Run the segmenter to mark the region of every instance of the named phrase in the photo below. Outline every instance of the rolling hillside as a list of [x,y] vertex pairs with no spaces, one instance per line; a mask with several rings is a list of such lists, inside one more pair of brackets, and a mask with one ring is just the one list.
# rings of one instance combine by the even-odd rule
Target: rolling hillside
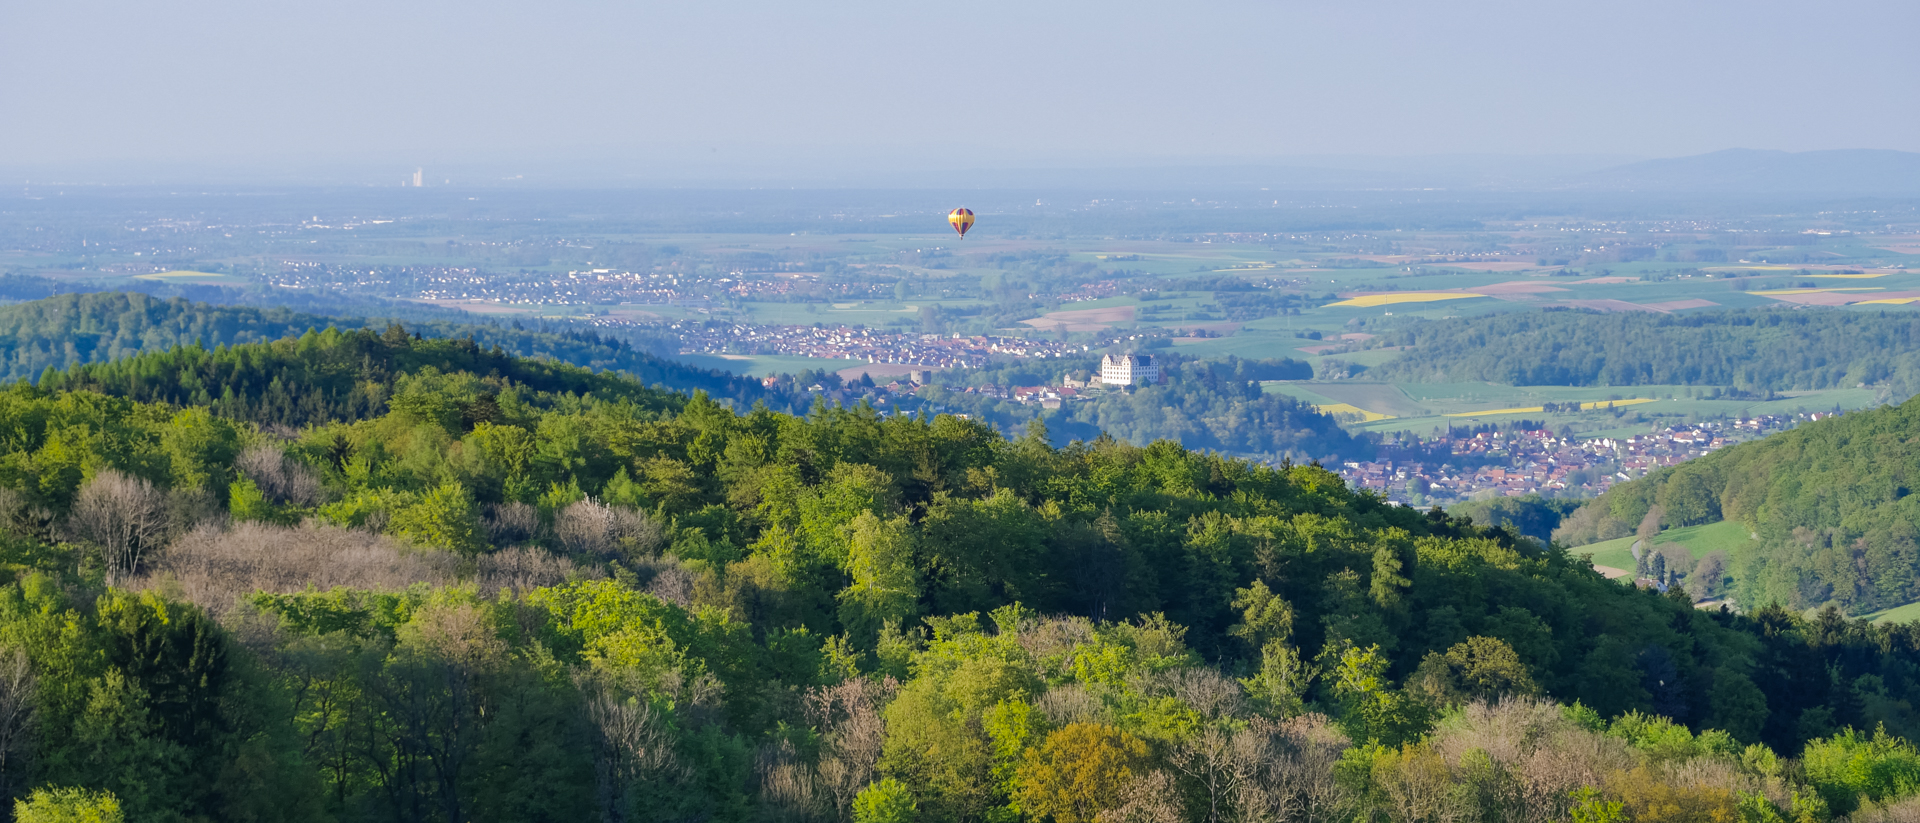
[[1868,614],[1920,600],[1920,497],[1911,493],[1920,486],[1920,399],[1807,424],[1760,440],[1737,445],[1611,489],[1568,520],[1608,519],[1612,525],[1601,533],[1629,533],[1653,510],[1668,529],[1732,520],[1757,537],[1729,554],[1733,596],[1747,608],[1776,603],[1798,610],[1832,603],[1853,614]]
[[[206,349],[276,340],[325,328],[385,330],[392,322],[386,318],[330,317],[274,309],[194,303],[181,298],[161,299],[137,292],[98,292],[60,295],[0,308],[0,380],[37,379],[50,369],[58,371],[79,365],[106,363],[139,354],[197,345]],[[748,405],[762,399],[784,409],[787,400],[769,396],[756,381],[657,357],[620,341],[587,333],[556,333],[495,325],[431,321],[409,321],[405,327],[412,333],[435,338],[471,338],[477,345],[518,357],[546,358],[589,369],[620,371],[648,385],[658,384],[680,391],[701,390]]]
[[1572,311],[1527,312],[1417,323],[1389,334],[1389,344],[1410,347],[1402,356],[1369,370],[1369,378],[1431,382],[1479,381],[1520,386],[1613,386],[1658,385],[1715,386],[1761,392],[1818,389],[1887,383],[1900,398],[1920,387],[1920,318],[1907,311],[1773,310],[1707,311],[1682,315]]
[[[1271,810],[1310,790],[1333,796],[1352,819],[1398,819],[1406,786],[1452,799],[1447,819],[1622,819],[1621,807],[1703,809],[1700,820],[1822,821],[1915,794],[1914,702],[1920,630],[1762,608],[1740,615],[1609,582],[1574,556],[1446,515],[1384,504],[1316,465],[1262,466],[1160,442],[1141,448],[1106,437],[1061,450],[952,415],[878,417],[863,408],[741,413],[610,374],[483,349],[467,339],[417,339],[397,329],[312,332],[267,343],[149,352],[0,388],[0,702],[10,758],[0,764],[0,801],[19,800],[22,820],[639,820],[702,823],[1026,820],[1202,823],[1215,802],[1235,819],[1280,819]],[[283,429],[270,385],[294,382],[321,399],[370,399]],[[1232,793],[1207,782],[1216,771],[1239,775]]]

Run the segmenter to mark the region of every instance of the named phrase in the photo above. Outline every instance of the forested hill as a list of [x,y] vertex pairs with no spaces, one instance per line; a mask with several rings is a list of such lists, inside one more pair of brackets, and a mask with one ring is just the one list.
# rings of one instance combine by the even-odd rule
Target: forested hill
[[1665,315],[1639,312],[1539,311],[1423,322],[1387,334],[1386,344],[1411,347],[1403,355],[1368,371],[1382,379],[1437,382],[1480,381],[1513,385],[1613,386],[1640,385],[1711,385],[1763,391],[1809,390],[1891,382],[1900,398],[1920,390],[1920,316],[1908,311],[1806,310],[1759,309]]
[[203,407],[228,420],[291,428],[380,417],[392,409],[471,426],[513,413],[500,407],[502,400],[548,406],[564,395],[585,395],[605,401],[627,401],[655,411],[680,408],[686,398],[613,372],[597,372],[548,359],[518,358],[498,348],[484,349],[469,338],[426,338],[410,335],[397,323],[378,335],[368,328],[345,332],[332,327],[270,342],[210,348],[187,346],[44,373],[38,385],[47,390],[92,392],[144,402]]
[[[0,308],[0,378],[8,380],[39,378],[48,368],[62,370],[81,364],[109,362],[145,352],[160,352],[178,346],[218,347],[271,341],[329,327],[386,329],[392,323],[386,319],[324,317],[285,310],[195,303],[180,298],[162,299],[135,292],[99,292],[61,295]],[[482,347],[518,357],[540,357],[590,369],[622,371],[648,385],[659,384],[681,391],[701,390],[748,405],[767,396],[757,381],[693,367],[636,350],[624,342],[587,333],[554,333],[487,324],[430,321],[407,323],[408,330],[432,338],[471,338]]]
[[[1262,466],[1160,442],[1141,448],[1105,437],[1056,450],[1037,434],[1009,440],[981,421],[824,407],[802,418],[651,391],[613,375],[514,359],[460,340],[418,340],[336,330],[219,351],[175,349],[0,388],[0,797],[22,799],[21,820],[801,822],[1152,821],[1325,819],[1654,820],[1676,808],[1708,820],[1897,820],[1918,811],[1920,626],[1881,627],[1765,607],[1738,615],[1605,580],[1581,560],[1503,531],[1389,504],[1315,465]],[[291,430],[219,414],[66,388],[95,384],[133,397],[273,369],[329,389],[393,368],[387,411]]]
[[1041,415],[1056,441],[1091,440],[1103,433],[1142,446],[1157,440],[1174,440],[1190,448],[1214,450],[1276,462],[1289,456],[1301,462],[1371,459],[1376,444],[1341,427],[1333,417],[1287,395],[1262,391],[1260,380],[1311,379],[1311,365],[1291,359],[1253,360],[1230,357],[1218,361],[1185,360],[1161,355],[1165,382],[1124,392],[1114,391],[1066,403],[1053,413],[964,391],[957,377],[972,385],[995,383],[1005,386],[1050,384],[1063,372],[1082,370],[1098,373],[1098,358],[1037,361],[964,372],[948,377],[949,384],[922,391],[922,395],[940,406],[992,421],[1010,431],[1022,420]]
[[77,364],[111,361],[147,351],[162,351],[175,346],[199,343],[208,347],[269,341],[335,322],[286,310],[215,306],[178,299],[164,300],[133,291],[60,295],[0,308],[0,379],[38,378],[47,368],[63,369]]
[[1210,448],[1243,455],[1260,455],[1276,461],[1285,456],[1335,461],[1371,458],[1374,443],[1344,430],[1333,417],[1287,395],[1264,392],[1259,383],[1246,380],[1229,363],[1184,362],[1168,368],[1164,382],[1125,393],[1113,392],[1085,402],[1067,404],[1061,416],[1074,424],[1077,437],[1100,431],[1140,444],[1168,438],[1195,448]]
[[1592,536],[1630,533],[1652,510],[1663,527],[1687,526],[1726,519],[1739,522],[1757,537],[1728,557],[1735,598],[1742,604],[1779,603],[1797,610],[1832,602],[1855,614],[1867,613],[1920,600],[1920,496],[1911,493],[1920,486],[1920,398],[1903,403],[1807,424],[1756,441],[1740,444],[1613,488],[1569,519]]
[[458,323],[471,316],[457,309],[330,290],[292,290],[255,285],[240,287],[162,280],[130,280],[108,286],[105,282],[89,280],[62,280],[12,273],[0,274],[0,300],[11,302],[34,301],[61,295],[107,292],[138,293],[161,299],[183,298],[191,302],[288,310],[298,313],[334,317],[369,317],[392,318],[407,322],[440,320]]
[[[147,401],[210,406],[231,419],[296,426],[381,414],[399,376],[428,367],[524,383],[539,391],[582,391],[580,377],[521,362],[530,357],[631,376],[642,384],[689,393],[698,389],[742,409],[761,402],[777,410],[804,411],[813,399],[790,382],[770,391],[757,380],[691,367],[594,334],[535,331],[493,325],[429,322],[400,325],[361,318],[328,318],[276,309],[218,306],[123,291],[59,296],[0,308],[0,362],[11,379],[38,377],[59,387],[88,389]],[[1251,380],[1311,375],[1303,362],[1231,360],[1181,363],[1170,369],[1168,383],[1063,408],[1046,419],[1061,439],[1094,439],[1102,430],[1140,445],[1162,438],[1242,455],[1306,460],[1369,457],[1372,444],[1345,431],[1332,418],[1281,394],[1264,394]],[[1038,408],[938,391],[937,404],[988,419],[1004,431],[1017,431]],[[307,332],[332,328],[341,331],[303,339]],[[999,371],[1031,368],[1023,363]]]

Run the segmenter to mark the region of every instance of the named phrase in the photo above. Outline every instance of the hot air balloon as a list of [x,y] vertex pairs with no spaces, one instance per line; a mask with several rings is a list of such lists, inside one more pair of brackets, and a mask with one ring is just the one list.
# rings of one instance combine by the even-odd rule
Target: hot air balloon
[[949,223],[962,238],[975,222],[974,213],[968,208],[959,208],[952,211],[948,216]]

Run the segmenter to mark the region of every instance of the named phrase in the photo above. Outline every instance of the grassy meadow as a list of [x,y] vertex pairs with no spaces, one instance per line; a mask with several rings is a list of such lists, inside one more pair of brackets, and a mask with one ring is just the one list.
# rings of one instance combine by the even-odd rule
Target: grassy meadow
[[1920,602],[1916,602],[1870,614],[1863,618],[1874,623],[1909,623],[1920,619]]
[[[1723,521],[1710,524],[1666,530],[1653,540],[1653,548],[1657,549],[1670,545],[1683,546],[1695,561],[1714,551],[1724,551],[1731,557],[1752,540],[1744,525],[1737,522]],[[1577,555],[1590,555],[1595,565],[1631,570],[1636,566],[1630,549],[1637,538],[1630,536],[1573,548],[1571,552]]]
[[[1555,430],[1565,425],[1584,435],[1603,436],[1601,432],[1624,434],[1647,431],[1649,423],[1640,420],[1679,420],[1724,416],[1732,417],[1865,408],[1877,402],[1873,389],[1841,389],[1796,393],[1773,401],[1715,400],[1688,396],[1702,391],[1695,387],[1666,385],[1605,387],[1509,386],[1481,383],[1386,383],[1357,380],[1273,381],[1263,385],[1265,392],[1285,394],[1317,406],[1345,405],[1364,413],[1368,420],[1355,426],[1366,431],[1427,433],[1524,419],[1538,421]],[[1582,403],[1582,411],[1545,413],[1540,409],[1545,404]]]
[[181,284],[235,286],[246,286],[253,282],[250,278],[238,275],[182,270],[175,270],[166,272],[134,275],[135,280],[154,281]]
[[762,377],[783,373],[795,374],[804,370],[832,370],[836,371],[856,365],[862,362],[848,359],[829,359],[782,355],[730,355],[684,354],[674,359],[702,368],[721,370],[743,375]]

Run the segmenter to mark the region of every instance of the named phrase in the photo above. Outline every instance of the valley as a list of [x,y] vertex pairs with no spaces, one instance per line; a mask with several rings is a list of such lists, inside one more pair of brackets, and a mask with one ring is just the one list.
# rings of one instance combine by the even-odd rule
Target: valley
[[1913,102],[1920,3],[1186,3],[107,3],[8,3],[0,20],[0,770],[1,823],[1920,823],[1920,111]]
[[[0,358],[0,660],[42,680],[0,679],[0,699],[34,707],[33,726],[0,726],[42,758],[33,779],[95,793],[21,801],[117,803],[141,820],[182,808],[214,820],[259,797],[319,819],[466,819],[408,813],[404,798],[457,798],[473,819],[515,819],[535,805],[567,819],[946,821],[1069,819],[1049,781],[1095,755],[1139,771],[1097,789],[1103,815],[1157,798],[1155,823],[1195,820],[1203,802],[1258,819],[1250,794],[1212,794],[1177,765],[1212,762],[1279,796],[1303,784],[1259,771],[1281,749],[1320,759],[1302,772],[1350,789],[1355,811],[1422,773],[1476,786],[1472,764],[1438,754],[1471,739],[1586,763],[1550,784],[1556,816],[1678,785],[1679,769],[1717,769],[1759,819],[1829,820],[1907,795],[1857,786],[1833,761],[1909,762],[1920,563],[1906,480],[1920,361],[1904,248],[1914,229],[1826,213],[1731,220],[1432,218],[1278,231],[1173,230],[1201,204],[1095,212],[1116,229],[1030,210],[957,241],[897,226],[893,210],[842,221],[696,232],[583,217],[555,220],[452,218],[370,197],[343,216],[258,222],[207,203],[194,222],[123,211],[114,230],[144,238],[75,246],[5,213]],[[1102,357],[1151,355],[1160,377],[1140,385],[1101,385]],[[1254,220],[1244,198],[1205,206],[1215,224]],[[156,720],[114,726],[122,708]]]

